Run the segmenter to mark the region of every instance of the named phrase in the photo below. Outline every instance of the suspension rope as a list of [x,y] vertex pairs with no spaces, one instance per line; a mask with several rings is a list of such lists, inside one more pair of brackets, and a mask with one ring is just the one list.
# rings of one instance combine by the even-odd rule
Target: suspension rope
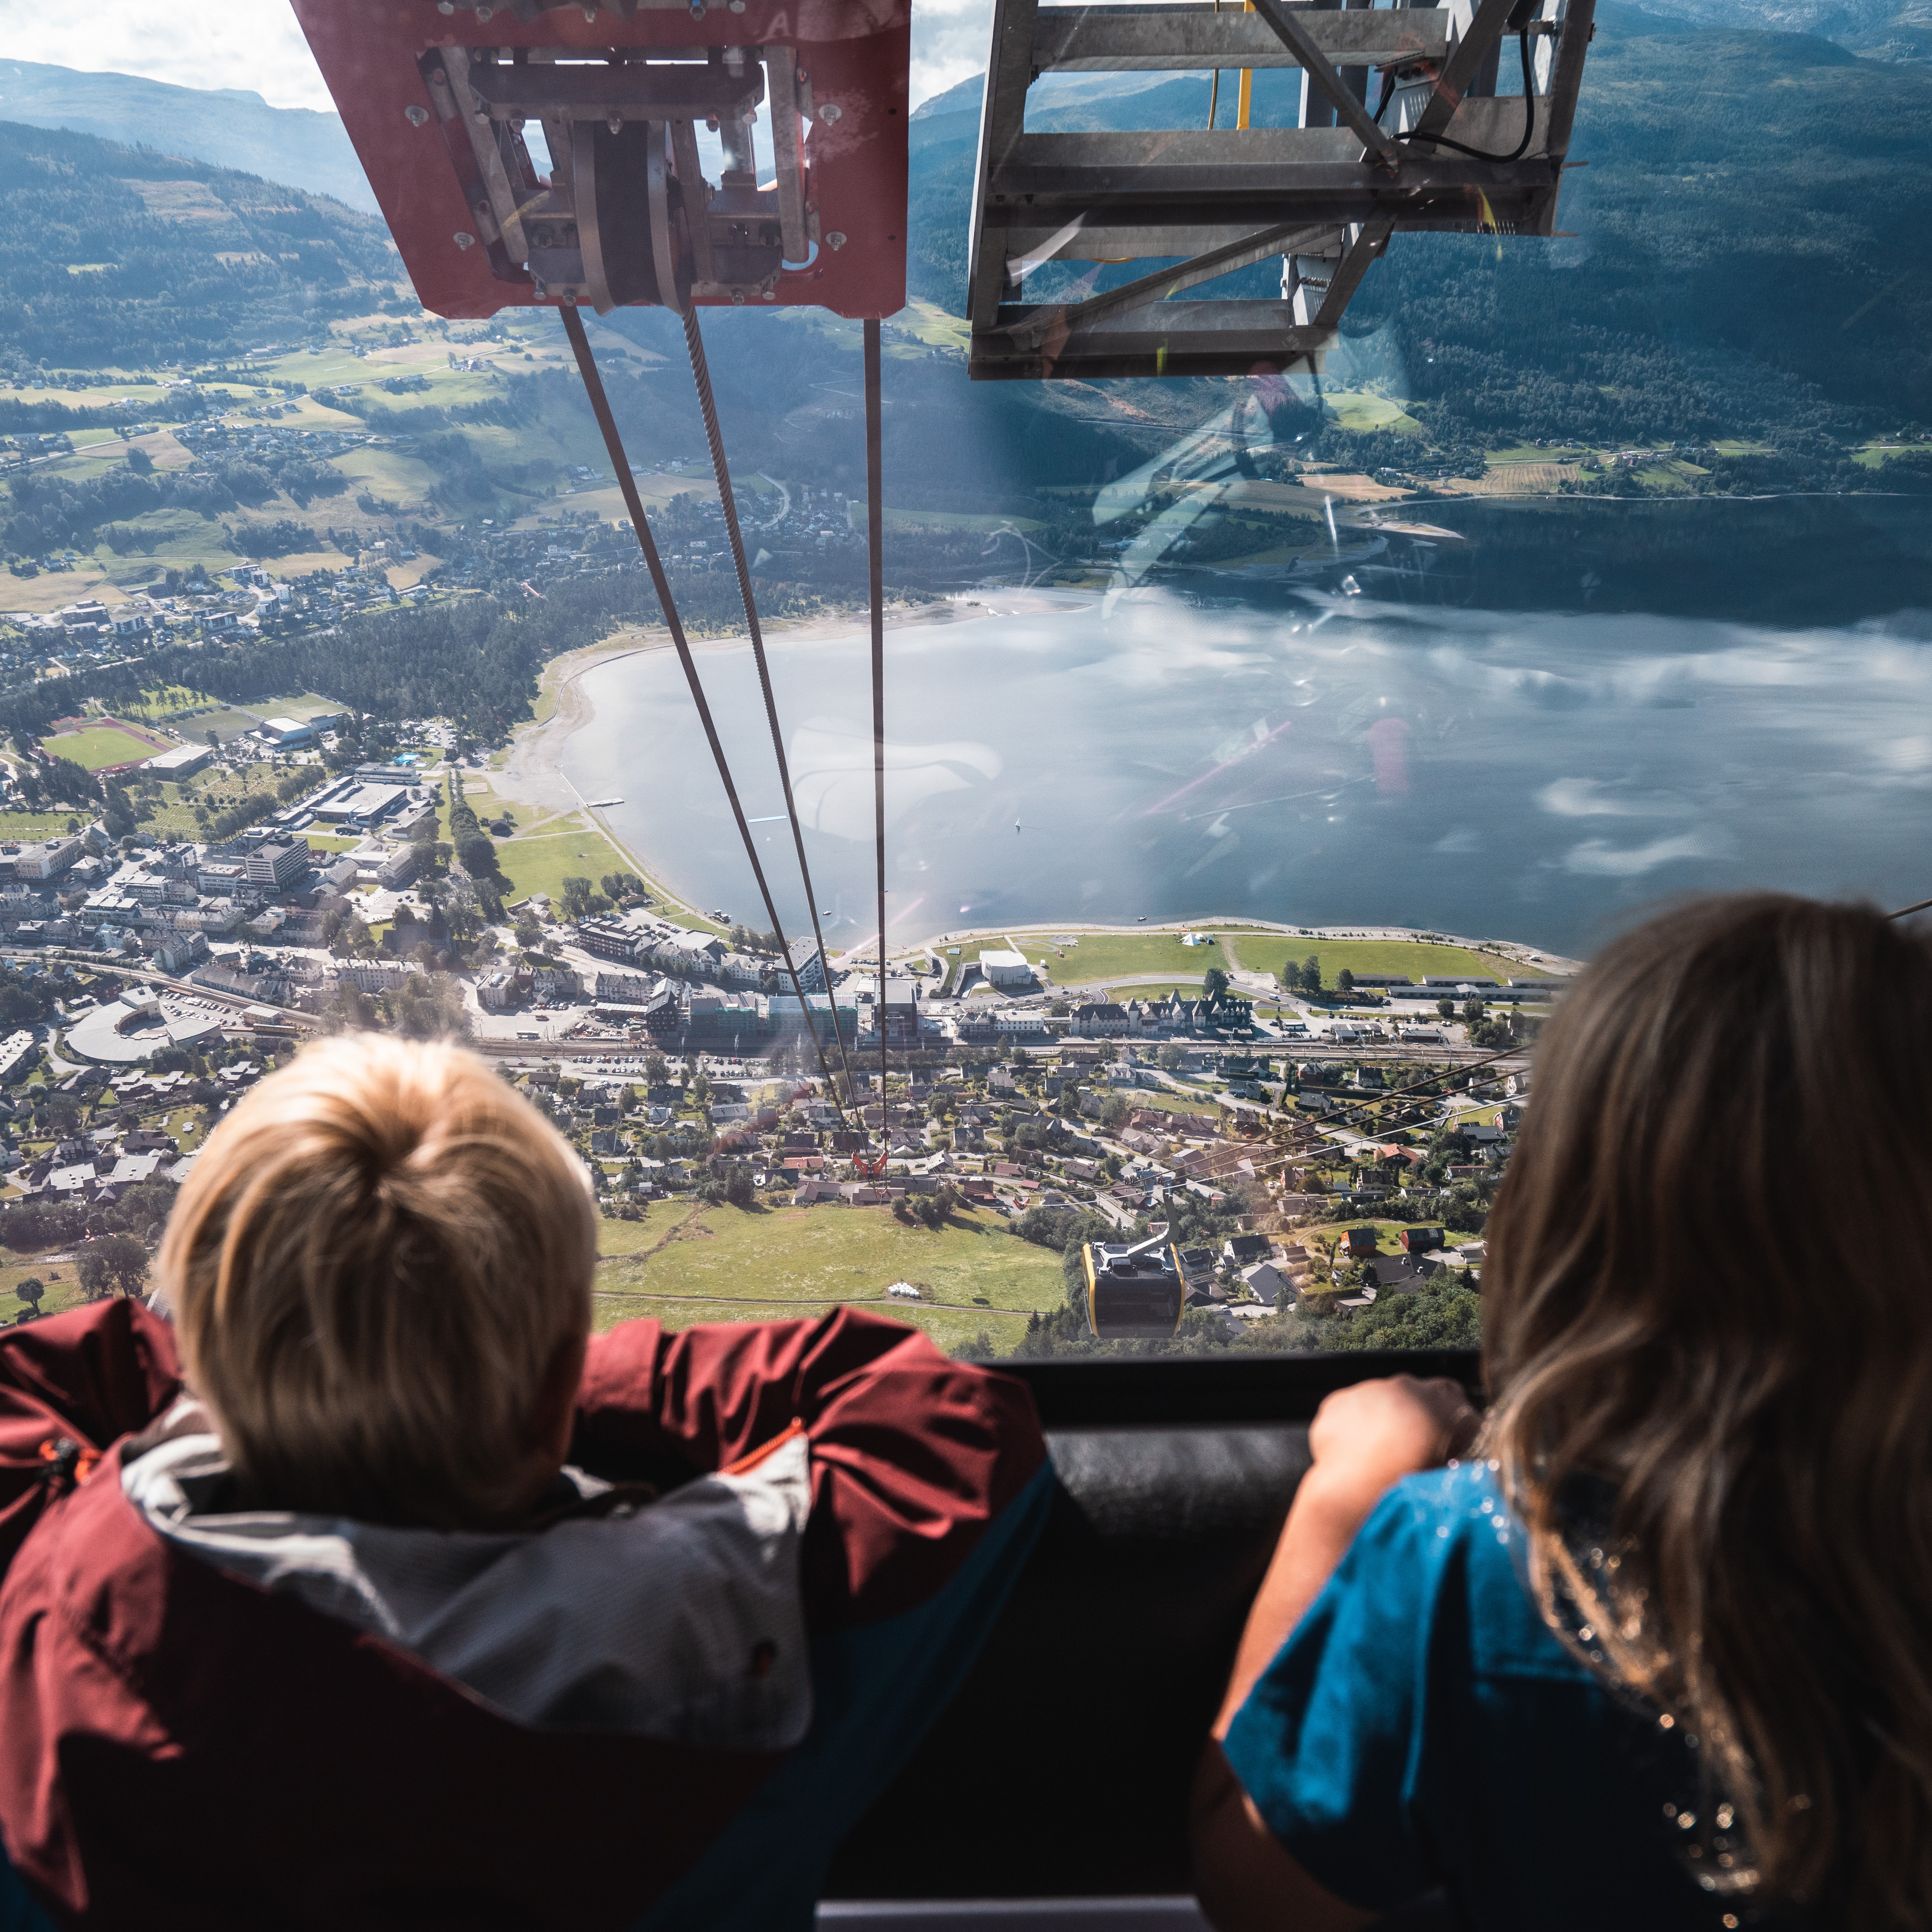
[[881,1144],[890,1155],[887,1102],[885,764],[882,544],[883,541],[880,332],[878,320],[866,319],[862,324],[868,502],[867,508],[875,807],[875,833],[879,960],[878,1018],[880,1039]]
[[[770,728],[772,746],[827,998],[832,1030],[848,1088],[856,1090],[832,992],[830,963],[824,943],[770,672],[752,579],[726,458],[695,305],[688,307],[682,319],[685,338]],[[817,1044],[818,1035],[808,1006],[804,1007],[806,1024]]]
[[846,1118],[815,1029],[809,1027],[809,1012],[742,807],[604,388],[580,314],[574,304],[565,304],[559,310],[671,638],[776,940],[797,991],[825,1080],[843,1120]]

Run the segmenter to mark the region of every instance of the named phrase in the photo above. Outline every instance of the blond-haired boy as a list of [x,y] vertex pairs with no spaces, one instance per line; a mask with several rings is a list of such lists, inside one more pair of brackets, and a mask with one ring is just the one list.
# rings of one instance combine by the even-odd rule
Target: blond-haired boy
[[[361,1035],[312,1046],[250,1094],[215,1131],[182,1192],[159,1256],[160,1315],[121,1302],[0,1338],[0,1839],[32,1888],[68,1923],[260,1924],[263,1897],[300,1870],[302,1924],[402,1926],[441,1923],[767,1924],[800,1920],[832,1848],[945,1701],[1041,1519],[1049,1481],[1031,1402],[1017,1383],[942,1358],[919,1333],[846,1307],[812,1320],[664,1330],[646,1321],[590,1336],[598,1219],[582,1166],[546,1120],[478,1059],[456,1048]],[[908,1667],[904,1633],[925,1622],[927,1639]]]

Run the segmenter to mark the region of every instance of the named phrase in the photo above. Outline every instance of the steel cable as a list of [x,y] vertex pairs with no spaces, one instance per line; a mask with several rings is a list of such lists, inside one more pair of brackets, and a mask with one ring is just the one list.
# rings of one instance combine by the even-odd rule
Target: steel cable
[[884,724],[882,543],[883,540],[880,331],[878,319],[866,319],[862,324],[863,338],[871,662],[874,722],[874,760],[879,966],[877,1019],[880,1036],[881,1142],[890,1155],[887,1108],[885,748]]
[[592,408],[625,501],[630,518],[768,916],[805,1012],[824,1077],[843,1121],[846,1117],[816,1030],[809,1027],[808,1012],[797,974],[742,805],[608,399],[580,314],[574,305],[566,304],[559,309]]
[[[856,1090],[832,994],[830,963],[824,942],[773,692],[759,617],[695,306],[688,308],[682,320],[685,338],[770,732],[772,746],[828,1003],[832,1035],[849,1090]],[[818,1034],[807,1006],[805,1020],[817,1043]]]

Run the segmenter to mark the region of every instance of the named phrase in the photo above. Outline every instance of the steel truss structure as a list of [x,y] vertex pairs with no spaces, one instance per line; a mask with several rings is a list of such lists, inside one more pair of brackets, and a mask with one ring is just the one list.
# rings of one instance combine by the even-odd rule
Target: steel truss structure
[[[1441,7],[1249,0],[1246,10],[1226,10],[1211,0],[1072,4],[996,0],[976,174],[969,280],[970,371],[977,379],[1219,375],[1320,369],[1350,299],[1399,230],[1546,237],[1554,232],[1558,196],[1592,22],[1594,0],[1452,0]],[[1299,68],[1303,78],[1299,126],[1121,132],[1029,132],[1024,123],[1028,88],[1053,72],[1242,70],[1244,123],[1249,74],[1258,68]],[[1028,302],[1026,283],[1052,262],[1148,261],[1152,271],[1117,287],[1090,293],[1097,267],[1068,300]],[[1278,298],[1199,297],[1195,290],[1275,257],[1282,264]],[[1514,40],[1527,94],[1497,94],[1498,65]]]

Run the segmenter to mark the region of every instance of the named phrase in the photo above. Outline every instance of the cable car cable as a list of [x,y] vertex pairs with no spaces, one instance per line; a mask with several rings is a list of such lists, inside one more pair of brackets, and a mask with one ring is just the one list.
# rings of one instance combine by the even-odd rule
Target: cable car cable
[[[574,304],[563,304],[559,311],[644,559],[769,918],[796,987],[797,976],[728,764],[600,376],[580,316]],[[800,996],[824,1078],[837,1100],[836,1086],[801,991]]]
[[[682,316],[685,338],[759,681],[772,741],[773,750],[828,1001],[832,1030],[848,1085],[856,1091],[832,993],[830,964],[823,935],[775,698],[756,602],[695,306],[690,305]],[[808,1030],[818,1036],[796,969],[791,973]]]
[[867,521],[875,804],[875,836],[879,957],[878,1022],[880,1036],[881,1144],[889,1154],[886,1038],[886,831],[882,544],[883,542],[880,333],[879,320],[868,318],[862,323],[867,478]]

